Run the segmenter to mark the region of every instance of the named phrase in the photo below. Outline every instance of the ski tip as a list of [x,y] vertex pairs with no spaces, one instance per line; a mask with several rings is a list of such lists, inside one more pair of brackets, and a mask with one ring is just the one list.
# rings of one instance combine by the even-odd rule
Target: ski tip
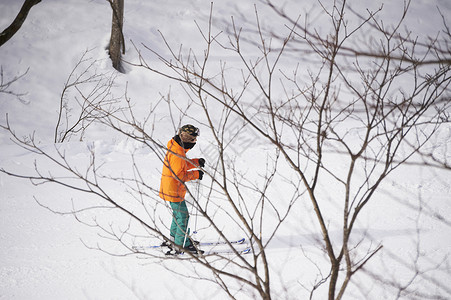
[[251,248],[247,248],[242,251],[243,254],[247,254],[251,252]]
[[244,243],[245,239],[246,238],[243,238],[239,240],[238,239],[237,243],[240,244]]

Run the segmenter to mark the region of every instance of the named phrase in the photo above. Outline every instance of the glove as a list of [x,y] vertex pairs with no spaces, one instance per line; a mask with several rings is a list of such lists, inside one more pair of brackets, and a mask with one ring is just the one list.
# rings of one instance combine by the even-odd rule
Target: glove
[[203,171],[199,170],[198,169],[199,175],[199,180],[202,180],[204,173]]
[[199,158],[198,161],[200,167],[203,168],[205,165],[205,159],[203,158]]

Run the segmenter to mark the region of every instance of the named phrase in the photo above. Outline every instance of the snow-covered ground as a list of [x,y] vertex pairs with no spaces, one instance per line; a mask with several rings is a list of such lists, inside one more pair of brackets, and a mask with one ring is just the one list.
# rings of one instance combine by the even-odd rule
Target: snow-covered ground
[[[114,245],[105,244],[98,231],[77,221],[70,215],[55,214],[42,206],[63,212],[96,200],[53,184],[34,185],[28,181],[0,173],[0,299],[227,299],[227,294],[212,282],[196,280],[190,277],[196,265],[190,262],[149,260],[133,256],[116,256],[90,249],[99,243],[107,249],[116,249]],[[97,61],[95,65],[99,72],[113,72],[106,50],[110,34],[111,12],[109,4],[102,0],[45,0],[34,7],[19,32],[0,48],[0,62],[5,80],[27,73],[8,89],[25,94],[20,97],[0,93],[0,124],[9,123],[19,137],[33,134],[40,147],[52,151],[60,97],[69,75],[84,52]],[[396,279],[401,285],[410,283],[418,293],[441,293],[444,299],[451,296],[451,290],[436,289],[431,282],[445,283],[451,279],[451,220],[451,178],[449,170],[411,165],[396,170],[367,209],[355,233],[367,238],[364,243],[380,243],[385,246],[368,264],[374,276],[364,272],[354,280],[345,299],[397,299],[396,288],[383,287],[375,278]],[[137,54],[131,41],[139,46],[143,43],[162,53],[166,51],[159,32],[163,33],[170,44],[201,50],[202,40],[194,21],[205,25],[211,3],[199,0],[179,1],[173,0],[165,1],[125,0],[126,60],[136,61]],[[267,247],[274,287],[274,299],[307,299],[309,294],[302,285],[308,286],[316,280],[317,266],[307,260],[297,245],[303,245],[311,257],[323,254],[314,246],[319,233],[313,229],[315,219],[293,220]],[[131,153],[147,173],[143,175],[148,185],[158,189],[161,163],[149,150],[97,124],[88,129],[82,143],[75,139],[59,146],[67,152],[67,158],[85,168],[91,149],[111,173],[131,174]],[[127,96],[137,105],[146,109],[170,91],[173,98],[183,102],[183,93],[176,85],[142,69],[126,66],[127,74],[117,74],[115,92],[120,96],[127,84]],[[7,131],[0,130],[0,168],[19,174],[33,174],[36,160],[40,170],[58,171],[46,161],[15,145]],[[406,24],[418,35],[434,34],[443,23],[437,13],[437,6],[447,18],[451,15],[451,4],[446,0],[429,1],[412,1],[411,11]],[[265,145],[246,144],[246,148],[231,147],[250,177],[265,163]],[[254,7],[252,1],[222,1],[214,4],[214,12],[220,20],[239,13],[254,18]],[[167,107],[159,106],[155,112],[155,139],[165,144],[173,132],[173,124]],[[11,23],[22,5],[22,0],[1,0],[0,5],[0,31]],[[451,154],[451,129],[449,125],[441,129],[435,141],[438,151],[449,158]],[[191,157],[208,156],[208,132],[203,130],[198,146],[190,152]],[[309,8],[307,2],[287,1],[287,11],[295,15]],[[124,216],[104,213],[96,218],[109,223],[128,222]],[[397,4],[386,3],[383,12],[388,21],[398,17]],[[374,1],[353,1],[359,8],[380,5]],[[264,8],[259,13],[266,26],[279,26],[267,21]],[[223,229],[227,235],[239,237],[233,227]],[[163,221],[170,222],[170,215],[163,210]],[[214,59],[227,59],[221,51]],[[209,238],[208,229],[198,237]],[[298,209],[311,210],[304,202]],[[215,31],[221,30],[222,22],[218,22]],[[237,299],[244,299],[247,295],[239,294]],[[282,181],[278,191],[283,194]],[[116,193],[127,195],[122,189]],[[319,292],[317,300],[325,295]],[[187,276],[176,275],[172,270]],[[193,120],[185,117],[187,123]]]

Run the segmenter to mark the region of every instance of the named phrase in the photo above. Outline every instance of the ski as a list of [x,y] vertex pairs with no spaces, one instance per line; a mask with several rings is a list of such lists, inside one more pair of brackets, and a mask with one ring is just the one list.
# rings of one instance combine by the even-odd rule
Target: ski
[[[227,245],[228,243],[227,241],[219,240],[218,241],[200,242],[196,245],[200,247],[205,246],[212,246],[223,245]],[[137,246],[132,246],[132,249],[136,251],[140,250],[151,249],[162,248],[167,246],[162,246],[161,244],[159,245],[147,245],[143,246],[135,245]],[[230,244],[242,244],[247,240],[244,238],[243,238],[235,240],[229,241]]]
[[[226,254],[235,254],[235,252],[232,250],[228,249],[220,250],[213,249],[209,251],[207,251],[202,255],[205,256],[211,255]],[[247,254],[251,252],[251,248],[249,247],[247,247],[243,249],[236,249],[236,253],[240,254]]]
[[[223,245],[227,245],[228,243],[227,241],[223,241],[217,240],[219,241],[205,242],[199,242],[198,246],[210,246]],[[245,242],[245,238],[240,238],[242,239],[229,241],[230,244],[242,244]]]
[[[202,254],[194,254],[194,256],[199,257],[203,257],[215,255],[230,254],[239,254],[237,255],[247,254],[251,252],[251,247],[247,247],[243,249],[236,249],[236,252],[230,249],[218,249],[220,250],[215,249],[207,250]],[[165,253],[166,257],[174,257],[186,259],[192,258],[189,254],[184,252],[179,252],[181,253]]]
[[140,250],[149,249],[153,249],[162,248],[166,246],[158,245],[153,245],[141,246],[135,245],[131,247],[133,248],[132,249],[136,251]]

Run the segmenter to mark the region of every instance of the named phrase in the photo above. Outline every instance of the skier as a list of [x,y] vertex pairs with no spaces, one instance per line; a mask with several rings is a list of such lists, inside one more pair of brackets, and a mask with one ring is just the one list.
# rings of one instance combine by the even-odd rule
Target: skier
[[[194,254],[205,253],[192,244],[195,243],[188,237],[189,233],[188,225],[189,215],[186,203],[184,199],[186,192],[185,182],[198,179],[202,180],[204,172],[195,168],[204,167],[205,163],[205,158],[188,159],[185,153],[195,146],[199,133],[199,129],[189,123],[181,127],[178,132],[167,144],[167,152],[164,160],[160,188],[159,196],[170,204],[173,214],[172,223],[170,229],[170,236],[171,240],[179,249],[174,253],[180,253],[180,251],[189,251]],[[171,247],[167,254],[174,254]],[[171,246],[165,241],[162,246]]]

